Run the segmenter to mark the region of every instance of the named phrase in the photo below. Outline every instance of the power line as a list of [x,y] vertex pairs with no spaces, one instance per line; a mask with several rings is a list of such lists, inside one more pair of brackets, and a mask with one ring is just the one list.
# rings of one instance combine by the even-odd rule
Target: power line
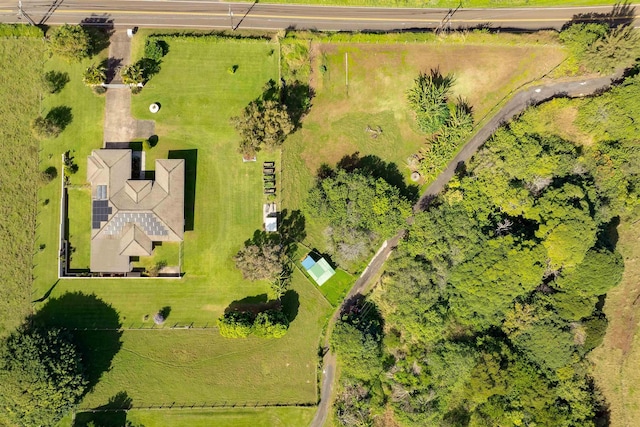
[[22,1],[20,0],[18,2],[18,18],[20,19],[24,17],[31,25],[36,26],[36,24],[29,15],[24,12],[22,5]]

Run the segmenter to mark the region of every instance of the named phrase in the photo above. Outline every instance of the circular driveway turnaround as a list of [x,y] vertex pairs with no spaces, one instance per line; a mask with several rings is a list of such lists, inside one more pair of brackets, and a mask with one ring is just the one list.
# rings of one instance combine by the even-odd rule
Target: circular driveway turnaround
[[[223,3],[206,0],[168,0],[156,1],[134,0],[112,0],[107,2],[96,0],[64,0],[53,4],[36,0],[22,0],[23,10],[36,23],[54,24],[87,22],[98,25],[110,22],[117,26],[138,26],[153,27],[237,29],[279,29],[294,28],[299,29],[359,31],[370,30],[384,31],[399,30],[432,29],[440,26],[450,13],[450,9],[315,6],[254,3]],[[446,28],[468,28],[482,25],[490,28],[525,29],[559,28],[577,14],[606,14],[612,10],[612,6],[593,7],[469,9],[462,8],[456,11],[447,22]],[[0,0],[0,22],[21,22],[18,18],[17,0]],[[630,11],[623,10],[623,16],[632,14],[633,5]],[[622,16],[619,21],[632,19]]]

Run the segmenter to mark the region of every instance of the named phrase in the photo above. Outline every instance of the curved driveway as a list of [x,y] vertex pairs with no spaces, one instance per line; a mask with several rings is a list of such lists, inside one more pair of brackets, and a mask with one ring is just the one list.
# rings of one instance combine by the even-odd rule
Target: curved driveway
[[[117,26],[130,26],[219,29],[239,28],[246,29],[282,29],[289,28],[322,30],[377,31],[433,29],[444,23],[446,28],[474,27],[481,25],[496,28],[534,29],[549,28],[559,28],[577,14],[606,14],[612,10],[612,6],[539,8],[459,9],[449,17],[450,9],[315,6],[255,3],[228,3],[206,0],[53,0],[22,0],[23,10],[37,23],[55,24],[87,22],[95,24],[111,23]],[[0,0],[0,22],[19,22],[17,0]],[[619,22],[634,20],[632,6],[628,9],[620,9]]]
[[[469,140],[447,167],[425,191],[414,207],[414,213],[428,208],[428,202],[443,190],[445,186],[454,175],[459,164],[468,161],[472,156],[501,125],[506,123],[525,110],[529,106],[536,105],[557,97],[564,97],[573,98],[587,96],[609,88],[613,83],[622,78],[622,72],[610,76],[551,83],[533,87],[519,92]],[[402,230],[386,242],[372,259],[363,273],[357,280],[345,299],[364,291],[373,279],[377,277],[386,261],[406,231]],[[329,413],[335,372],[337,363],[335,355],[328,350],[323,360],[324,371],[319,408],[310,427],[322,427]],[[335,312],[331,322],[335,322],[342,307],[341,305]],[[327,329],[328,333],[332,330],[331,325]]]

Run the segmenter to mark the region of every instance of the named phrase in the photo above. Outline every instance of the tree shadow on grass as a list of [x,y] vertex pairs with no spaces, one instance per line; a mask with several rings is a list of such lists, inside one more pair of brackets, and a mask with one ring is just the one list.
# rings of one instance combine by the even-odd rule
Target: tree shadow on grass
[[110,370],[112,361],[122,346],[121,338],[123,332],[119,330],[121,324],[118,314],[113,307],[93,294],[85,294],[81,292],[65,293],[59,297],[50,299],[32,316],[31,320],[35,325],[68,329],[72,335],[80,353],[86,370],[86,377],[88,382],[87,393],[93,389],[100,379],[102,374]]
[[166,320],[169,316],[171,312],[171,308],[170,306],[166,306],[161,309],[160,308],[159,314]]
[[290,323],[297,317],[299,309],[300,304],[299,299],[299,294],[295,291],[291,290],[287,290],[281,299],[282,309],[283,313],[286,315],[287,319]]
[[269,301],[267,294],[261,294],[233,301],[225,310],[225,314],[231,312],[252,312],[254,315],[263,311],[279,306],[279,302],[275,301]]
[[126,426],[127,416],[127,410],[132,409],[132,400],[125,391],[121,391],[110,398],[107,404],[94,408],[101,412],[83,412],[77,413],[72,427],[85,427],[92,421],[96,427],[119,427]]
[[51,109],[47,114],[46,119],[49,120],[61,130],[63,130],[72,122],[73,118],[72,109],[67,106],[58,106]]
[[194,231],[194,225],[195,200],[196,192],[197,165],[198,149],[192,149],[190,150],[175,150],[169,151],[168,156],[169,159],[185,159],[185,165],[184,206],[185,210],[185,231]]
[[45,73],[43,77],[47,84],[47,88],[51,94],[59,93],[65,86],[70,81],[69,74],[65,72],[59,72],[52,70]]
[[[419,187],[413,184],[407,185],[402,174],[395,163],[391,162],[386,162],[380,158],[374,155],[368,155],[361,157],[359,152],[344,156],[335,167],[350,172],[359,171],[361,174],[383,179],[389,184],[399,189],[401,195],[413,203],[417,201],[419,196]],[[332,171],[326,170],[327,166],[323,165],[323,170],[318,172],[330,176]]]
[[280,212],[279,219],[278,235],[279,234],[283,245],[287,247],[287,252],[291,253],[296,251],[295,243],[303,241],[306,237],[306,221],[305,217],[300,210],[295,210],[289,211],[286,209]]
[[114,31],[114,22],[109,14],[104,14],[100,15],[96,14],[92,14],[91,16],[83,19],[80,23],[90,40],[90,50],[89,55],[92,57],[98,54],[103,50],[108,48],[110,44],[110,38]]
[[262,312],[269,310],[281,310],[286,316],[288,321],[291,322],[297,317],[300,303],[298,293],[293,290],[287,290],[280,300],[269,300],[267,294],[262,294],[254,296],[246,297],[242,299],[234,301],[225,309],[225,314],[232,312],[250,313],[254,316]]
[[311,101],[315,95],[314,91],[308,84],[295,80],[297,81],[287,82],[283,83],[282,87],[281,98],[284,105],[285,105],[290,116],[295,129],[299,129],[303,117],[310,109],[312,105]]

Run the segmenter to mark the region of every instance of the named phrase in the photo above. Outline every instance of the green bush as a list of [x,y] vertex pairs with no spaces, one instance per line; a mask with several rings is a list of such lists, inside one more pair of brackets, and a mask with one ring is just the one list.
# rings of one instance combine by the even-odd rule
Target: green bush
[[168,47],[167,43],[163,40],[152,38],[147,40],[145,44],[144,57],[158,61],[168,53]]
[[54,138],[58,136],[61,132],[61,128],[54,123],[51,119],[46,117],[38,116],[32,123],[31,127],[33,132],[35,136],[41,139]]
[[264,338],[279,338],[285,335],[288,329],[289,324],[286,315],[279,309],[274,309],[261,312],[256,315],[250,312],[234,311],[227,312],[222,317],[218,319],[218,326],[220,334],[224,337],[229,338],[244,338],[253,335]]
[[0,37],[43,37],[43,30],[39,27],[22,24],[0,24]]
[[52,52],[60,56],[69,61],[79,61],[90,56],[91,44],[90,37],[83,27],[79,25],[72,25],[66,24],[54,30],[49,39],[50,45]]
[[608,322],[604,315],[599,317],[595,317],[587,320],[583,322],[587,336],[583,345],[583,349],[586,353],[597,347],[602,343],[607,328]]
[[246,338],[253,332],[253,317],[251,313],[245,312],[240,312],[232,311],[224,314],[222,318],[218,319],[218,326],[220,334],[224,337],[229,338]]
[[280,338],[286,334],[288,327],[288,320],[285,314],[279,310],[268,310],[258,314],[255,319],[253,326],[253,334],[260,337],[267,338]]
[[43,81],[45,88],[45,90],[52,94],[60,92],[69,81],[70,81],[68,73],[64,72],[57,72],[52,70],[47,72],[43,75]]

